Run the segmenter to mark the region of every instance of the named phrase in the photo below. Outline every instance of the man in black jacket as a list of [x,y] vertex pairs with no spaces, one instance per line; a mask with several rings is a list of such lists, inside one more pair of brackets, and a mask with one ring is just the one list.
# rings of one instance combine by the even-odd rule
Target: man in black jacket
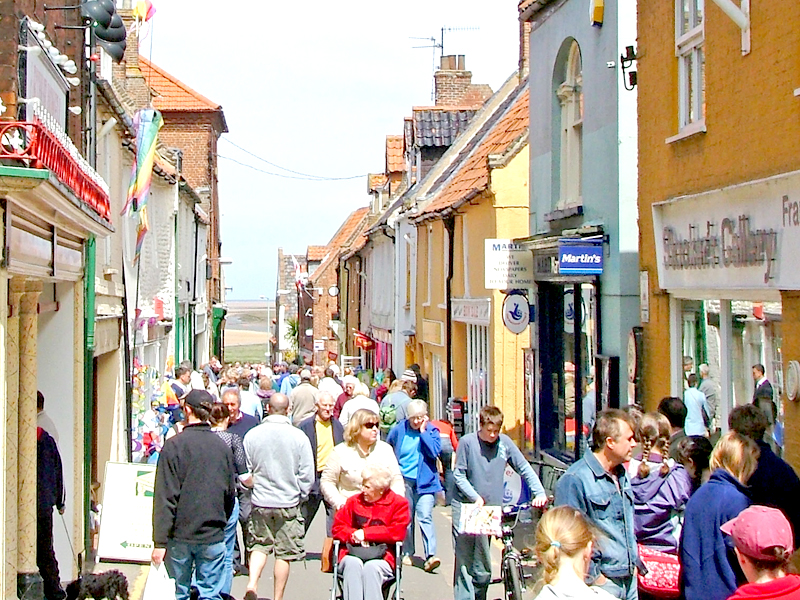
[[[343,427],[338,419],[332,418],[335,401],[331,394],[323,391],[317,397],[315,414],[301,422],[298,426],[309,438],[314,459],[316,477],[310,493],[302,508],[302,513],[305,520],[305,531],[307,532],[313,519],[318,511],[320,504],[324,502],[320,489],[320,478],[328,457],[334,446],[343,441]],[[327,536],[330,537],[335,510],[325,502]]]
[[157,565],[164,561],[169,575],[176,580],[176,600],[188,600],[193,571],[201,600],[219,600],[223,583],[225,550],[224,528],[233,510],[235,496],[233,455],[229,448],[210,428],[208,420],[213,399],[206,391],[192,390],[183,401],[187,424],[182,432],[165,443],[157,466],[154,496],[152,562]]
[[800,504],[797,500],[800,496],[800,479],[791,466],[775,454],[764,438],[769,426],[768,420],[764,411],[756,405],[748,404],[736,408],[729,414],[729,427],[738,433],[755,441],[760,449],[760,453],[756,470],[747,482],[753,503],[780,509],[792,524],[796,549],[800,543]]
[[61,586],[58,563],[53,548],[53,506],[63,515],[65,507],[65,494],[63,480],[62,462],[56,442],[52,436],[42,428],[38,426],[37,431],[37,554],[36,558],[38,567],[43,580],[45,600],[61,600],[67,596]]

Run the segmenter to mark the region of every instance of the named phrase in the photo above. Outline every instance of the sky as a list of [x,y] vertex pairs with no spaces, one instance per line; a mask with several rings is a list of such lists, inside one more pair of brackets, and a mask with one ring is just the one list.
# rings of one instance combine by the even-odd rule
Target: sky
[[[368,205],[366,173],[384,172],[385,135],[402,133],[403,118],[410,115],[411,107],[431,105],[434,57],[433,48],[413,48],[439,42],[442,28],[463,29],[444,33],[444,54],[464,54],[474,83],[488,83],[495,91],[518,68],[517,0],[406,0],[396,3],[379,0],[348,0],[337,4],[315,0],[303,2],[223,2],[204,0],[153,0],[157,10],[152,20],[150,34],[140,42],[140,53],[223,108],[229,131],[218,144],[222,257],[233,261],[224,269],[229,301],[275,297],[278,249],[304,256],[307,245],[325,245],[352,210]],[[358,178],[335,180],[294,179],[266,174],[238,163],[296,178],[289,170],[324,178]],[[440,49],[435,49],[435,61],[438,66]]]

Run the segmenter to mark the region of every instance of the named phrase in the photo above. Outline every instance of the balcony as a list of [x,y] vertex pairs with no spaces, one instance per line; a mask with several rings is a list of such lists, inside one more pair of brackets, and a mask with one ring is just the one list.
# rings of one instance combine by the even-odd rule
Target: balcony
[[107,185],[80,153],[69,138],[45,111],[40,109],[35,112],[34,122],[18,121],[0,123],[0,165],[24,167],[30,169],[48,169],[65,186],[73,193],[75,197],[104,221],[110,223],[110,210],[109,193]]

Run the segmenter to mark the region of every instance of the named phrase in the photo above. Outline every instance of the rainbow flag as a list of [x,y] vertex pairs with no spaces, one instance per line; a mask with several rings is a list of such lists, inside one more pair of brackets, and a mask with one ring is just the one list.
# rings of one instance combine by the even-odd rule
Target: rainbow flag
[[137,131],[136,142],[136,154],[132,169],[131,180],[128,190],[126,202],[121,214],[139,213],[139,222],[137,229],[136,251],[134,257],[134,265],[138,262],[145,235],[149,229],[149,223],[146,210],[146,205],[152,179],[152,173],[156,152],[158,132],[163,125],[163,119],[160,112],[151,108],[138,110],[134,118],[134,125]]

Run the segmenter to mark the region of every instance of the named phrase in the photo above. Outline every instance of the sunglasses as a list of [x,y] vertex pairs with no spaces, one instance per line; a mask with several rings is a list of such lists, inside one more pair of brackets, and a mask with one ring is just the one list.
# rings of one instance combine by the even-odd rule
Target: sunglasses
[[370,422],[368,423],[364,423],[363,426],[369,429],[379,428],[379,423],[374,422]]

